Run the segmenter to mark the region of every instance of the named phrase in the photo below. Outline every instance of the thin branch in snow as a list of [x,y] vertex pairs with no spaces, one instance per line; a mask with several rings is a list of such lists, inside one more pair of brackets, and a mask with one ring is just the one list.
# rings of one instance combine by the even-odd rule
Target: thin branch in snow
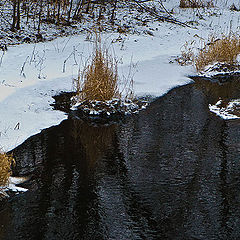
[[26,76],[24,72],[24,69],[26,64],[29,57],[28,55],[27,57],[23,64],[21,69],[20,76],[24,76],[22,77],[26,78]]
[[36,44],[35,44],[33,49],[30,61],[30,65],[34,60],[35,62],[35,56]]
[[20,128],[20,123],[18,122],[14,128],[14,130],[19,130]]
[[70,36],[67,41],[62,50],[63,53],[65,49],[70,40],[71,40],[72,36]]
[[39,73],[38,78],[41,79],[42,70],[46,67],[44,66],[43,65],[45,58],[46,51],[44,46],[43,55],[41,58],[39,55],[40,60],[39,61]]
[[76,53],[77,51],[75,46],[73,46],[73,51],[74,51],[73,55],[75,63],[74,65],[78,65],[76,58]]
[[143,11],[147,12],[154,17],[159,20],[168,22],[172,23],[185,27],[190,27],[189,25],[176,19],[171,16],[172,15],[166,16],[160,15],[152,9],[143,4],[142,4],[136,0],[132,0],[132,2],[133,2],[140,7]]
[[76,58],[76,51],[77,51],[75,47],[76,46],[73,46],[73,50],[68,57],[64,60],[63,64],[63,68],[62,72],[65,73],[66,69],[66,62],[71,58],[72,54],[75,62],[74,66],[75,65],[78,65]]
[[3,50],[2,55],[0,59],[0,68],[1,66],[3,61],[3,57],[5,53],[5,50],[4,52]]

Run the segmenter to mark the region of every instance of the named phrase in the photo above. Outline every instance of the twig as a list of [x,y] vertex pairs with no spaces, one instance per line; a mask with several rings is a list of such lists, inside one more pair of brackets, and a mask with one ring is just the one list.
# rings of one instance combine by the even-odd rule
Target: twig
[[35,60],[35,54],[36,44],[35,44],[33,49],[30,61],[30,65],[33,61],[34,58]]
[[18,122],[14,128],[14,130],[19,130],[20,128],[20,123]]
[[161,6],[168,15],[172,17],[172,15],[165,7],[162,2],[162,0],[159,0],[159,2]]
[[64,60],[63,64],[63,68],[62,72],[65,73],[66,69],[66,63],[70,58],[73,54],[74,62],[75,60],[75,65],[79,65],[78,64],[76,60],[76,57],[75,52],[77,51],[75,47],[76,46],[73,46],[73,50],[68,57]]
[[159,20],[168,22],[176,24],[182,26],[186,27],[190,27],[189,25],[178,20],[170,16],[162,16],[158,14],[151,9],[143,5],[136,0],[131,0],[135,3],[143,10],[150,13],[152,15]]
[[78,65],[76,58],[76,53],[77,51],[75,46],[73,46],[74,51],[73,49],[74,52],[73,55],[75,63],[75,65]]
[[73,54],[73,51],[64,61],[63,66],[63,68],[62,72],[65,73],[66,67],[66,63],[68,60]]
[[62,50],[63,53],[65,49],[70,40],[71,40],[72,36],[70,36],[67,41]]
[[3,61],[3,57],[5,53],[5,50],[4,52],[3,50],[2,55],[0,59],[0,68],[1,66]]
[[20,76],[22,75],[25,79],[26,77],[26,76],[24,72],[24,69],[26,64],[29,57],[28,55],[27,57],[23,64],[21,69]]
[[41,58],[39,55],[40,60],[39,61],[39,72],[38,79],[41,79],[41,75],[42,71],[45,67],[43,67],[43,62],[44,64],[46,49],[45,51],[45,47],[44,45],[43,55]]

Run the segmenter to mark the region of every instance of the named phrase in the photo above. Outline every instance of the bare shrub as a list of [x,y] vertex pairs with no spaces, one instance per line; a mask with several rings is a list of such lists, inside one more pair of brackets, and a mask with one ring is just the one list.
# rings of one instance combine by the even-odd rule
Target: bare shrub
[[183,66],[186,65],[192,64],[194,61],[194,55],[193,46],[195,42],[196,41],[188,42],[186,41],[184,45],[182,46],[181,51],[181,56],[177,57],[176,60],[178,63],[179,64]]
[[9,177],[11,176],[12,170],[11,172],[11,167],[15,162],[13,157],[12,156],[2,152],[0,152],[0,186],[4,186],[8,183]]
[[194,60],[194,64],[197,71],[200,71],[204,69],[207,65],[212,64],[216,62],[226,63],[230,65],[233,65],[237,63],[237,57],[240,52],[240,37],[237,35],[233,34],[229,34],[228,36],[224,35],[220,38],[215,37],[211,37],[210,42],[206,43],[203,44],[203,47],[195,57]]
[[180,2],[179,7],[182,8],[201,8],[208,7],[206,8],[212,7],[214,6],[213,1],[214,0],[180,0]]

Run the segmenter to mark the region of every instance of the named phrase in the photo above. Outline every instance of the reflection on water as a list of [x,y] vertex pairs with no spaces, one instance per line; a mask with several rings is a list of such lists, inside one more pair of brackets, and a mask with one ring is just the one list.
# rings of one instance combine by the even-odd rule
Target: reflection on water
[[237,74],[230,77],[229,78],[227,82],[224,82],[219,84],[219,82],[204,81],[204,78],[200,77],[193,77],[195,84],[197,88],[203,90],[205,95],[208,97],[210,105],[211,104],[215,104],[219,99],[219,98],[224,100],[227,102],[232,99],[239,99],[240,97],[240,78],[239,74]]
[[95,165],[98,159],[102,158],[105,152],[113,145],[115,130],[116,126],[112,124],[111,125],[93,126],[88,124],[81,120],[72,120],[71,128],[70,131],[71,135],[73,138],[73,145],[74,143],[76,149],[78,149],[78,147],[82,148],[81,151],[85,152],[86,162],[87,163],[89,168],[92,169]]
[[[11,217],[10,219],[11,213],[10,215],[8,209],[5,209],[0,212],[1,216],[0,232],[0,239],[5,239],[5,235],[12,229],[9,229],[9,228],[11,221]],[[2,224],[3,223],[5,224]]]
[[0,239],[7,239],[125,239],[236,239],[240,238],[240,161],[240,124],[238,120],[225,122],[208,111],[208,104],[211,100],[204,89],[197,84],[193,84],[171,90],[166,96],[157,100],[137,116],[132,116],[123,123],[100,126],[94,126],[80,120],[65,120],[58,126],[47,129],[29,139],[13,151],[17,160],[16,174],[33,176],[26,186],[29,191],[12,199],[4,210],[4,215],[0,219]]
[[220,77],[216,77],[215,81],[206,80],[206,77],[192,77],[195,81],[195,85],[198,89],[202,90],[207,98],[210,105],[210,111],[211,111],[225,119],[233,119],[240,118],[240,74],[236,73],[228,76],[224,78],[221,74]]

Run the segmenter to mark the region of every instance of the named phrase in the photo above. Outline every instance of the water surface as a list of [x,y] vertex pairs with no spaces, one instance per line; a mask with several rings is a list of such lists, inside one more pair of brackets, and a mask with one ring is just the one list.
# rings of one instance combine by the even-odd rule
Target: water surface
[[25,239],[114,239],[118,240],[145,239],[240,239],[240,135],[240,120],[224,121],[209,111],[208,104],[216,101],[220,94],[237,97],[239,93],[234,86],[226,90],[225,86],[219,86],[219,90],[213,90],[211,83],[202,85],[201,82],[173,89],[169,93],[153,102],[145,111],[122,122],[102,125],[94,125],[78,119],[65,120],[58,126],[47,129],[29,139],[13,151],[17,161],[15,175],[31,175],[31,179],[25,186],[29,188],[29,192],[13,197],[1,212],[0,225],[0,239]]

